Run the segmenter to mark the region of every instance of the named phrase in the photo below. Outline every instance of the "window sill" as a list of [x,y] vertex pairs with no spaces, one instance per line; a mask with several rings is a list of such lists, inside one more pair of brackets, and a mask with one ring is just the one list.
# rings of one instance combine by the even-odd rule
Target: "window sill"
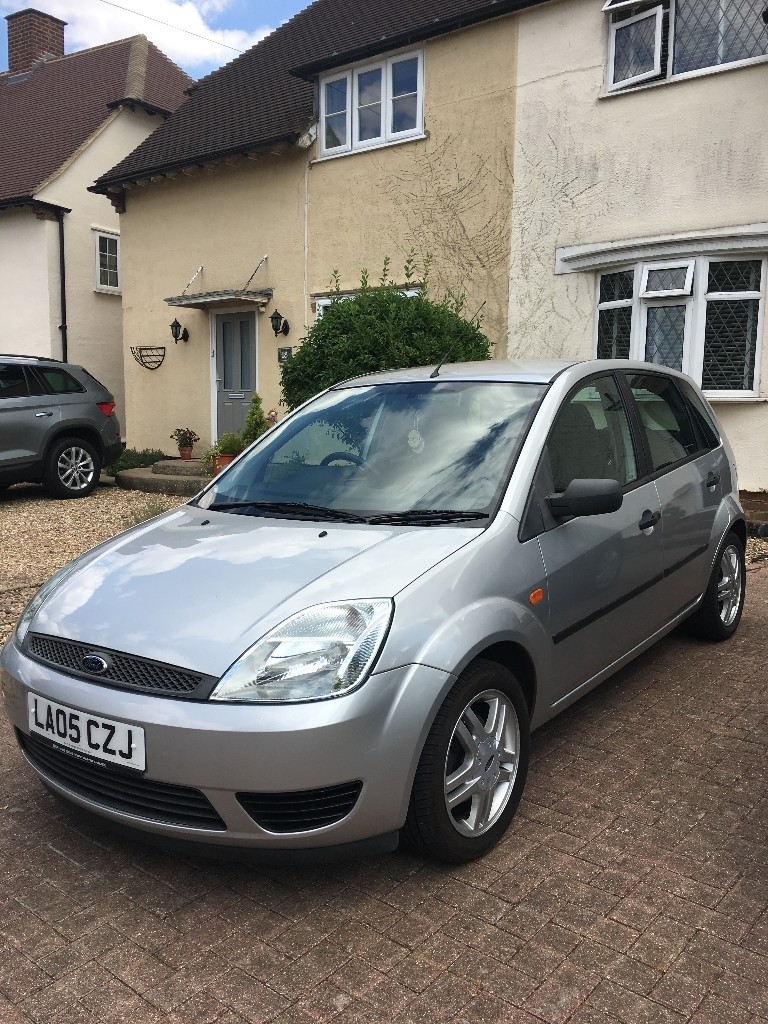
[[343,152],[326,154],[318,157],[310,161],[310,165],[372,152],[376,152],[385,149],[403,145],[409,143],[426,140],[429,137],[427,132],[396,140],[379,143],[374,145],[347,150]]
[[714,391],[703,391],[703,395],[709,403],[734,403],[738,404],[749,403],[764,403],[768,402],[768,396],[763,396],[755,394],[748,394],[744,395],[730,394]]
[[671,76],[665,79],[611,90],[603,89],[598,98],[600,100],[607,100],[648,90],[671,85],[693,79],[734,71],[753,66],[768,63],[768,55],[764,55],[753,58],[696,70]]
[[109,288],[102,286],[95,286],[92,291],[102,294],[114,295],[120,297],[121,297],[121,289],[117,288]]

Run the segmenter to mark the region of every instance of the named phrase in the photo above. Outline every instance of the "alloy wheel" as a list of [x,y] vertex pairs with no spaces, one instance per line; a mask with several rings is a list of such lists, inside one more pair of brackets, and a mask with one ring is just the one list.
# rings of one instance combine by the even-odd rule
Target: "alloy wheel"
[[507,695],[498,690],[486,690],[472,699],[459,716],[449,743],[444,776],[445,802],[452,825],[462,835],[474,838],[488,831],[501,816],[512,794],[517,774],[520,754],[520,727],[515,707]]
[[93,460],[88,452],[80,446],[72,446],[61,452],[57,464],[57,471],[58,477],[62,484],[70,490],[81,490],[88,486],[93,479],[95,468]]
[[723,550],[720,561],[720,569],[717,590],[718,609],[721,621],[726,628],[732,625],[738,614],[741,602],[743,581],[742,576],[740,553],[734,544],[730,544]]

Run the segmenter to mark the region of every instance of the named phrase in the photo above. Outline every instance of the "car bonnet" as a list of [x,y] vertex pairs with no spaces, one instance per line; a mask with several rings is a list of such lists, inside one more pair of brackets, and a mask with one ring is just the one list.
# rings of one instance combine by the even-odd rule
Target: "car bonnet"
[[277,519],[209,512],[186,506],[171,514],[114,539],[63,584],[46,601],[31,624],[31,632],[78,641],[98,648],[128,653],[218,676],[247,648],[288,615],[312,605],[329,601],[392,596],[480,533],[477,527],[389,527]]

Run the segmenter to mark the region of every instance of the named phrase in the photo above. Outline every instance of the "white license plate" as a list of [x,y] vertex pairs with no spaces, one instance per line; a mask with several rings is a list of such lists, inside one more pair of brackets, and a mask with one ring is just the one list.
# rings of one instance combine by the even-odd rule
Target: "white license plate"
[[78,711],[56,703],[30,692],[28,696],[28,722],[30,731],[47,738],[56,744],[100,761],[143,771],[146,766],[145,739],[143,728]]

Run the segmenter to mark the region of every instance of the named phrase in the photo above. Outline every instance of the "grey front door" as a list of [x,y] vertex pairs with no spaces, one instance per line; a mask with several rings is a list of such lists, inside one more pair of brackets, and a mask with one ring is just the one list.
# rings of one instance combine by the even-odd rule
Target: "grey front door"
[[254,312],[216,314],[216,374],[217,396],[217,436],[224,432],[243,430],[251,399],[257,386],[256,374],[257,370],[256,322]]

